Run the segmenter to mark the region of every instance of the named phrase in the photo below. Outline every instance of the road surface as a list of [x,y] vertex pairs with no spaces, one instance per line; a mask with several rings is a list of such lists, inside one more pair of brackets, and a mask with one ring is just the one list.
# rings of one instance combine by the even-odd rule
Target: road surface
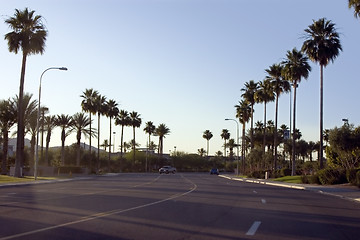
[[66,182],[0,188],[0,240],[11,239],[49,239],[53,240],[60,239],[144,239],[148,240],[157,239],[207,239],[360,239],[360,204],[334,197],[311,192],[235,181],[206,174],[177,173],[168,175],[148,174],[122,174],[115,176],[103,176]]

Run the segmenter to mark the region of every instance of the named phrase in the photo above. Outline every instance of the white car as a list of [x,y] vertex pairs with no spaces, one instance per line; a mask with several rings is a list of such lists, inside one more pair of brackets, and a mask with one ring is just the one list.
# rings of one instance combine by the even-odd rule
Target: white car
[[169,166],[163,166],[163,167],[159,169],[159,173],[161,174],[164,173],[168,174],[171,173],[175,174],[176,172],[176,168]]

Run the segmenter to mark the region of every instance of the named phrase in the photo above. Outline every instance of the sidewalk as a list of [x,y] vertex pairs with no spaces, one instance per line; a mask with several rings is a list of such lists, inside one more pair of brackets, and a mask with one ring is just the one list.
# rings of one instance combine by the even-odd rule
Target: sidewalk
[[302,184],[288,183],[262,179],[256,179],[242,178],[229,175],[218,175],[221,177],[233,180],[251,183],[261,184],[274,186],[290,188],[310,191],[317,192],[323,194],[334,196],[353,201],[360,203],[360,188],[353,186],[345,184],[335,185],[324,185]]

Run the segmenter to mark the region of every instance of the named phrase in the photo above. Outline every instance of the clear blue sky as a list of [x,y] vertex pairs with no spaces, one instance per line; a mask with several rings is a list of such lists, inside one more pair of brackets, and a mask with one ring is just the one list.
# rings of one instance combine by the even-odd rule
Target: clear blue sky
[[[15,0],[2,2],[0,12],[0,32],[3,37],[10,30],[3,21],[13,15],[15,8],[22,9],[28,7],[44,17],[44,23],[49,31],[45,54],[28,57],[25,85],[25,91],[33,94],[37,100],[40,74],[47,68],[54,66],[67,66],[69,71],[48,71],[43,77],[41,102],[50,109],[50,114],[73,114],[81,111],[81,93],[88,88],[94,88],[109,99],[115,99],[119,104],[119,108],[140,113],[143,121],[141,128],[136,130],[136,140],[145,148],[147,139],[143,131],[145,121],[152,121],[157,125],[164,123],[170,128],[171,134],[164,140],[164,152],[175,149],[190,153],[206,147],[206,140],[201,137],[207,128],[215,135],[210,142],[210,155],[223,148],[223,141],[220,136],[222,129],[228,128],[232,138],[236,138],[236,123],[223,119],[236,117],[234,105],[238,103],[244,83],[250,80],[261,81],[265,76],[265,69],[283,60],[287,51],[295,47],[301,48],[304,30],[315,20],[324,17],[334,22],[340,34],[343,51],[336,60],[325,69],[324,82],[324,128],[331,128],[342,125],[341,118],[348,118],[351,124],[359,125],[358,97],[359,93],[360,19],[354,19],[353,11],[347,8],[347,1],[329,0],[171,0],[68,0],[36,1]],[[319,141],[319,67],[311,62],[313,69],[308,79],[302,81],[298,89],[297,124],[305,140]],[[8,52],[7,43],[2,36],[0,43],[0,100],[18,95],[21,61],[21,55]],[[289,95],[283,95],[280,99],[279,125],[283,123],[289,125]],[[109,134],[109,122],[107,118],[101,117],[101,143]],[[254,121],[263,120],[263,104],[258,104],[255,109]],[[60,129],[55,129],[50,145],[60,145]],[[274,103],[269,103],[267,119],[274,119]],[[132,139],[132,128],[125,128],[125,142]],[[66,146],[75,142],[75,133],[66,139]],[[117,146],[120,142],[120,127],[115,127]],[[151,137],[153,141],[158,142],[157,137]]]

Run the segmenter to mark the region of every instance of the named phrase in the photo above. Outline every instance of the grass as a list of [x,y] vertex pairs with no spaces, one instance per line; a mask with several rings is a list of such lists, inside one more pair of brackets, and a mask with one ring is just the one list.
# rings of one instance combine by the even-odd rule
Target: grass
[[[30,182],[35,181],[34,177],[32,176],[26,176],[22,178],[18,178],[4,175],[0,175],[0,184],[7,183],[13,183],[26,182]],[[58,178],[52,177],[37,177],[37,180],[51,180],[56,179]]]
[[272,180],[277,181],[291,183],[296,183],[300,184],[302,183],[301,178],[301,176],[284,176],[286,177],[282,177],[274,179]]

